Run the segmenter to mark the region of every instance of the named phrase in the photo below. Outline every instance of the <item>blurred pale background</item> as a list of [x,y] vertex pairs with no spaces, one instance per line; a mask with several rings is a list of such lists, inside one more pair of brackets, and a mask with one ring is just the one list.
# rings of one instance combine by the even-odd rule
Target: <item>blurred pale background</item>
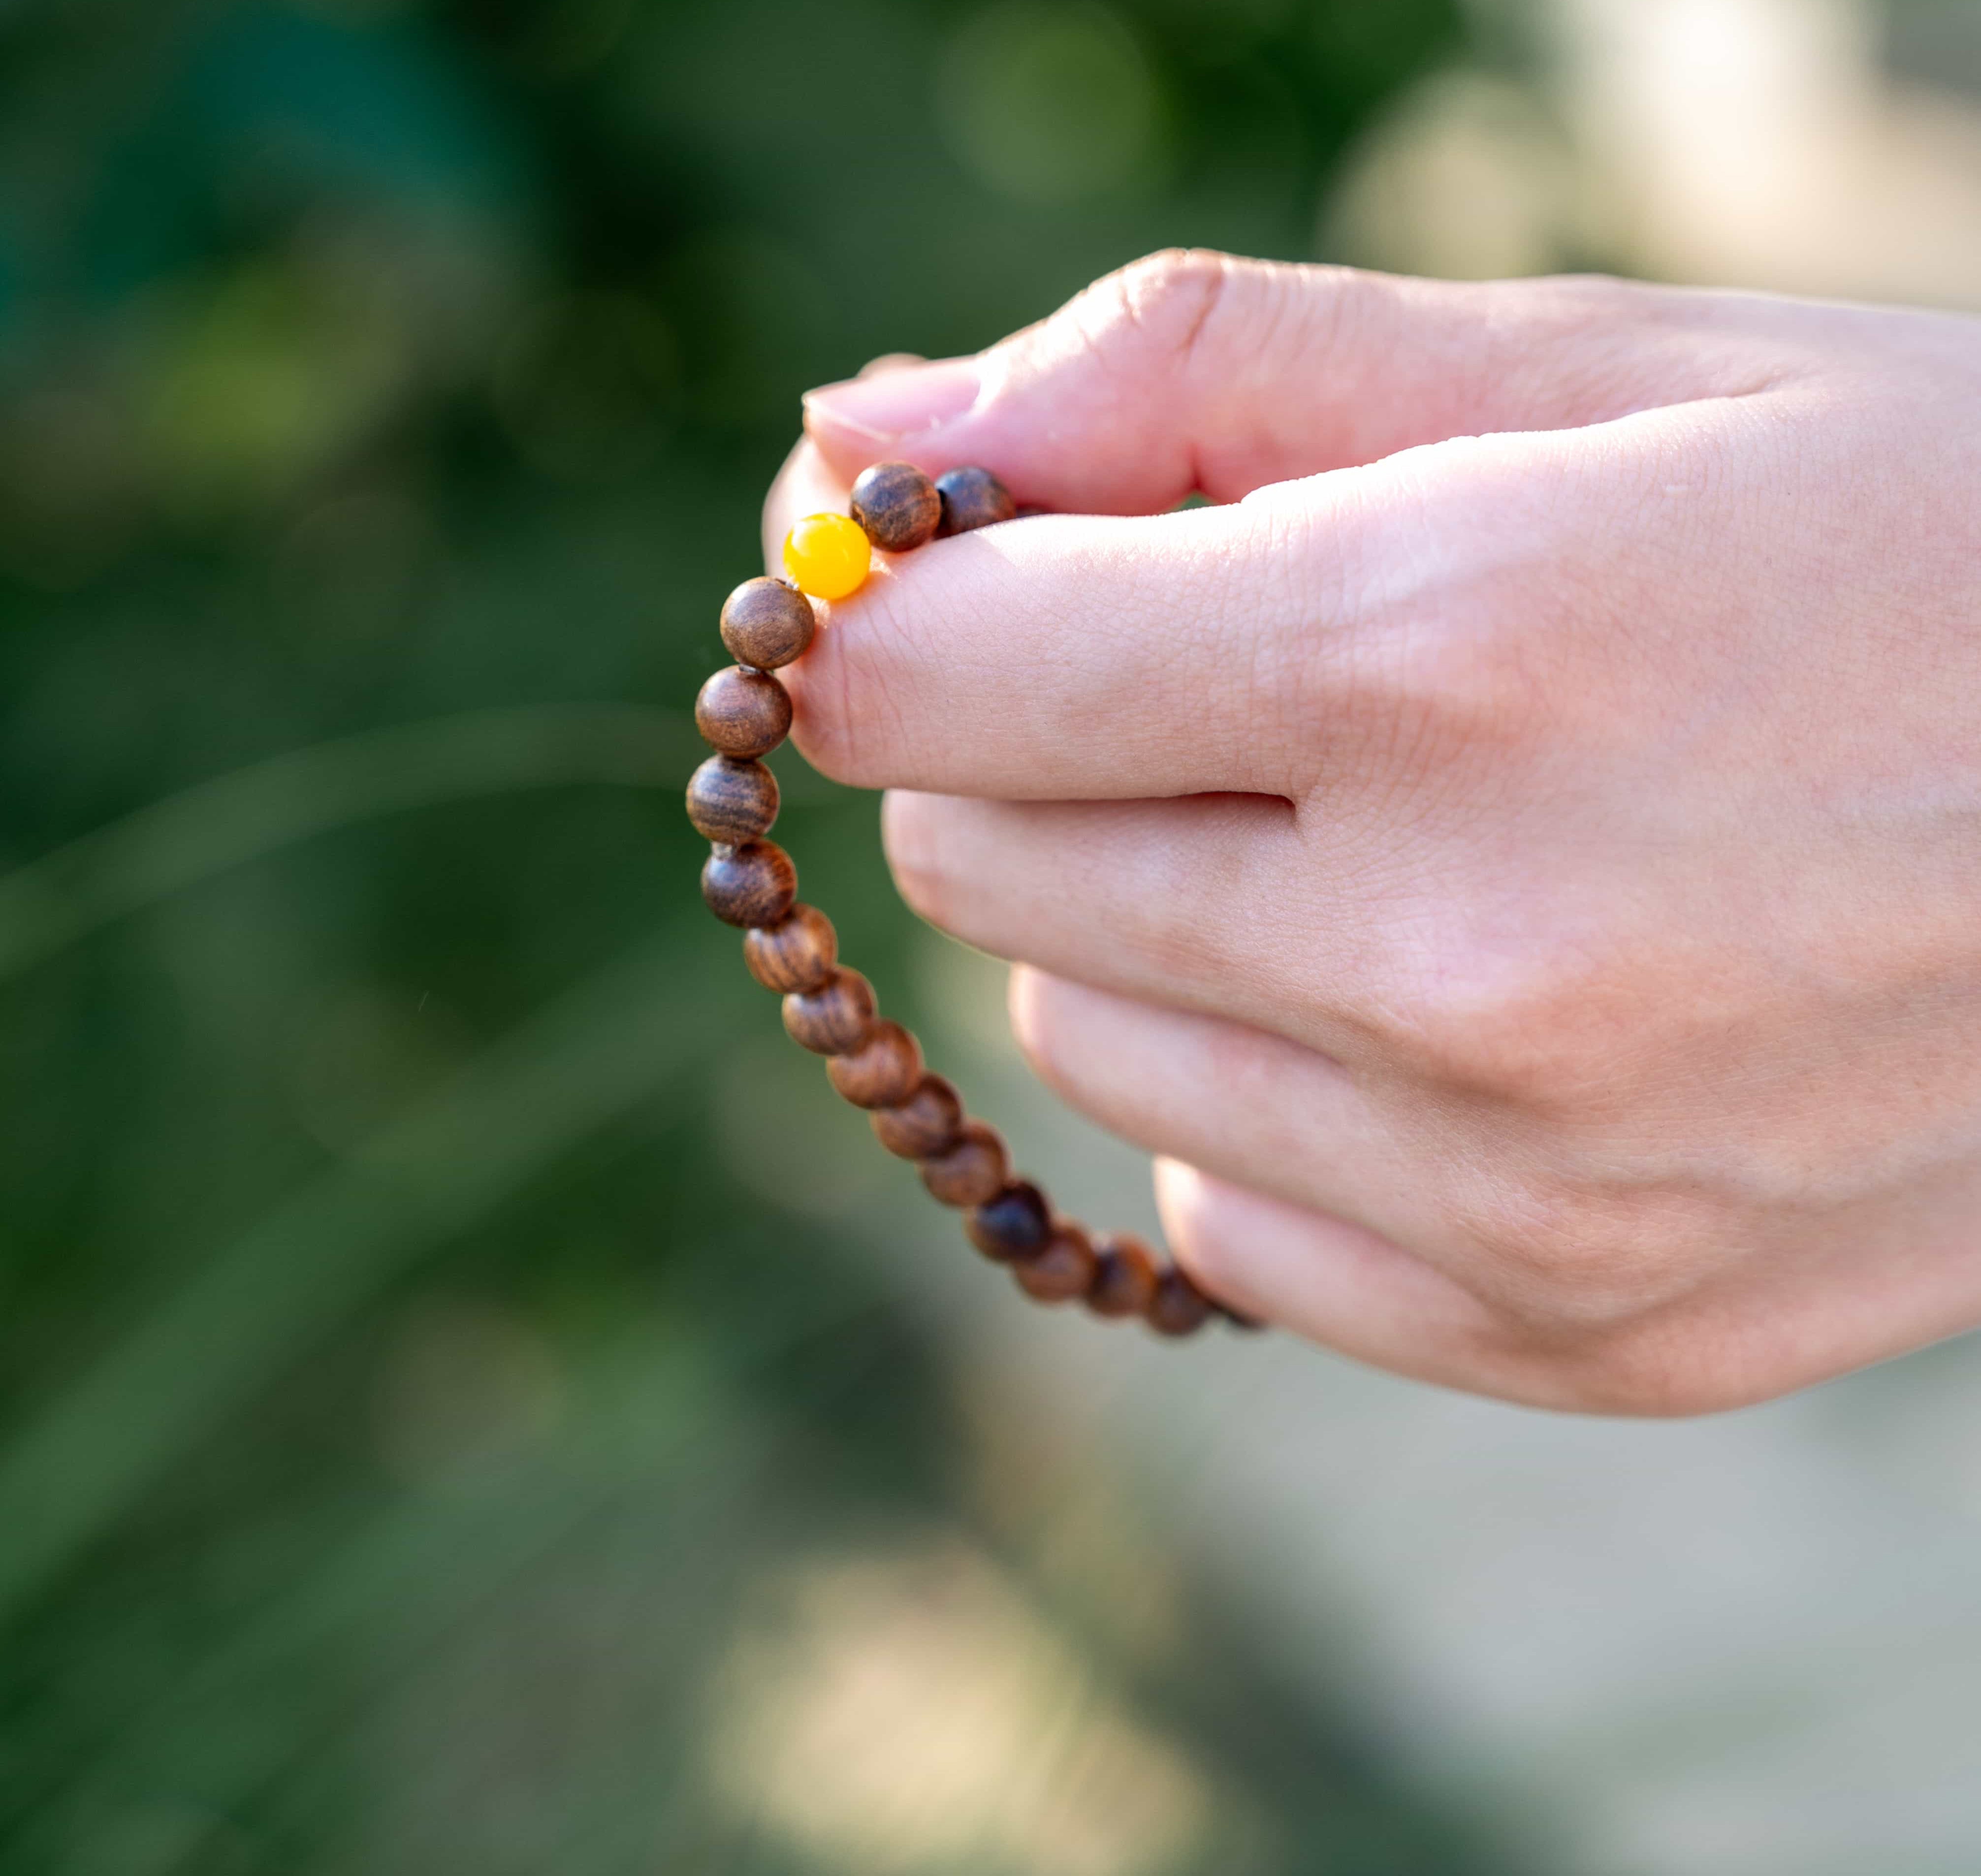
[[[1398,1384],[1277,1339],[1211,1338],[1183,1351],[1024,1307],[830,1096],[699,907],[678,788],[696,752],[684,717],[803,389],[884,350],[978,345],[1135,253],[1176,241],[1470,276],[1593,266],[1668,278],[1981,307],[1981,10],[1963,0],[1144,0],[1140,5],[664,4],[660,0],[16,0],[0,19],[0,1871],[75,1876],[275,1871],[1077,1876],[1288,1871],[1590,1876],[1947,1876],[1981,1866],[1981,1360],[1960,1343],[1754,1413],[1681,1427],[1553,1420]],[[1089,1215],[1148,1220],[1145,1169],[1032,1090],[1003,1035],[1000,970],[912,926],[887,888],[872,808],[784,761],[790,845],[855,955],[1058,1190]]]

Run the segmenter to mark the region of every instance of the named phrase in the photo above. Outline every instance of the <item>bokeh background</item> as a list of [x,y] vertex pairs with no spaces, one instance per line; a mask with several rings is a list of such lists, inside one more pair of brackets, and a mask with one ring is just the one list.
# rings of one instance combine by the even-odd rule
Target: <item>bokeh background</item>
[[[1558,1421],[1394,1383],[1287,1344],[1225,1337],[1184,1350],[1024,1309],[794,1052],[699,901],[678,789],[698,751],[686,713],[804,390],[885,351],[973,348],[1144,251],[1180,242],[1474,276],[1578,266],[1817,292],[1981,305],[1981,8],[1959,0],[11,0],[0,12],[0,1870],[12,1876],[737,1872],[737,1876],[1180,1876],[1184,1874],[1944,1876],[1981,1866],[1981,1361],[1959,1344],[1760,1411],[1686,1428]],[[873,807],[781,757],[789,843],[861,967],[1083,1211],[1147,1221],[1144,1169],[1030,1088],[1002,1035],[998,969],[913,925],[887,885]]]

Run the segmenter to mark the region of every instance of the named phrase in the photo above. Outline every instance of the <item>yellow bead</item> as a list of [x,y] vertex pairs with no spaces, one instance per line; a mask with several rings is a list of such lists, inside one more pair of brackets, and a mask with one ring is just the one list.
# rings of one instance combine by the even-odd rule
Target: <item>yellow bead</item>
[[864,583],[870,568],[871,546],[864,530],[848,517],[822,512],[801,518],[789,532],[782,550],[786,571],[802,591],[814,597],[834,601],[852,594]]

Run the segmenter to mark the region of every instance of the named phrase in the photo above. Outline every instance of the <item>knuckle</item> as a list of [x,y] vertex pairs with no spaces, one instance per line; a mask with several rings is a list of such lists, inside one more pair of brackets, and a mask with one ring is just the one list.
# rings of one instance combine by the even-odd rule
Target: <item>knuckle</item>
[[1447,1225],[1477,1252],[1481,1285],[1495,1303],[1540,1337],[1570,1342],[1610,1335],[1663,1311],[1690,1294],[1713,1268],[1723,1223],[1710,1201],[1626,1172],[1577,1178],[1550,1171],[1511,1175],[1501,1172],[1452,1201]]

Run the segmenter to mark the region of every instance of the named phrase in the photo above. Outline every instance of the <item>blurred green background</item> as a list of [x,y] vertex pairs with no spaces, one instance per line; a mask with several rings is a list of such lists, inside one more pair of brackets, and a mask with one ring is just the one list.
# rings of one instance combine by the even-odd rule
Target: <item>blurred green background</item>
[[[793,435],[799,393],[884,351],[974,348],[1143,251],[1178,242],[1304,258],[1338,157],[1398,90],[1466,52],[1450,0],[1152,0],[1137,5],[592,0],[68,0],[0,8],[0,1869],[32,1873],[967,1871],[1107,1876],[1167,1871],[1470,1871],[1497,1867],[1476,1821],[1440,1814],[1386,1765],[1350,1703],[1294,1684],[1208,1587],[1147,1534],[1120,1478],[1072,1478],[1060,1505],[1112,1508],[1078,1544],[1018,1515],[936,1346],[874,1262],[776,1191],[780,1168],[829,1165],[852,1137],[829,1098],[756,1105],[747,1073],[777,1025],[694,891],[700,852],[678,806],[721,596],[754,566],[760,495]],[[811,781],[787,760],[788,844],[891,1008],[924,1017],[867,800]],[[931,1214],[931,1255],[968,1255]]]

